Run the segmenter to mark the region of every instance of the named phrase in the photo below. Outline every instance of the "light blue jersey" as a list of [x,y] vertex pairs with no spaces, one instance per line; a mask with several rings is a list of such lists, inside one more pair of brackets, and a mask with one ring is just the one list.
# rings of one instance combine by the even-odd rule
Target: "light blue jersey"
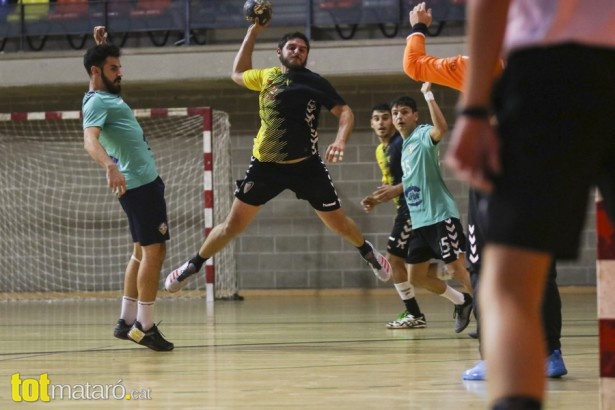
[[439,152],[438,147],[430,137],[429,132],[433,127],[432,125],[420,125],[403,141],[402,152],[402,166],[403,174],[402,181],[404,193],[413,224],[413,229],[433,225],[452,217],[459,219],[459,212],[454,200],[442,177],[439,161]]
[[116,163],[120,172],[124,175],[128,189],[136,188],[154,181],[158,176],[152,152],[140,126],[130,108],[123,100],[121,96],[101,91],[91,91],[85,94],[83,101],[83,128],[96,127],[101,129],[99,141],[109,155]]

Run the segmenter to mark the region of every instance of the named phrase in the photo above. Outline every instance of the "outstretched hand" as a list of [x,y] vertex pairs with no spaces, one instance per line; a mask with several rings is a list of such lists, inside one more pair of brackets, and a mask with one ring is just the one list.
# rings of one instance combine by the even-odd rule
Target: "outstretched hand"
[[421,2],[412,9],[409,14],[409,20],[411,27],[418,23],[422,23],[429,27],[432,21],[432,8],[426,9],[426,2]]
[[98,45],[107,43],[107,40],[108,34],[107,34],[105,26],[95,26],[93,31],[93,35],[95,43]]

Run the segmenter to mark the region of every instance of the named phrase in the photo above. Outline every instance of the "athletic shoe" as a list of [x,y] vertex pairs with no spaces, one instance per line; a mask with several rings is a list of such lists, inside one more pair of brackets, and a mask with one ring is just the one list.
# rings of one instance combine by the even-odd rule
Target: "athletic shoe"
[[405,311],[398,315],[396,320],[387,323],[386,327],[390,329],[403,329],[422,328],[426,328],[426,320],[424,315],[422,314],[419,316],[415,317],[408,312]]
[[486,363],[484,360],[480,360],[475,366],[465,371],[462,376],[463,380],[481,381],[486,379]]
[[366,242],[370,247],[372,251],[366,254],[367,255],[362,255],[369,265],[378,279],[385,282],[389,280],[392,274],[392,269],[387,259],[381,254],[376,250],[370,242],[366,241]]
[[473,339],[478,339],[479,337],[478,331],[473,331],[468,333],[468,336]]
[[455,326],[454,330],[457,334],[461,332],[469,325],[470,321],[471,314],[473,307],[472,298],[468,293],[463,293],[465,301],[462,305],[455,305],[453,318],[456,318]]
[[141,323],[140,324],[137,320],[128,333],[128,338],[136,343],[147,347],[156,351],[170,351],[174,349],[174,344],[164,339],[163,335],[162,335],[155,324],[148,331],[143,331]]
[[169,292],[173,293],[178,291],[187,283],[186,279],[191,276],[197,272],[196,268],[190,261],[186,261],[183,265],[169,273],[165,280],[165,289]]
[[561,350],[556,349],[548,356],[546,366],[546,373],[547,377],[552,378],[558,378],[568,373],[566,368],[562,357]]
[[124,319],[119,319],[114,329],[113,336],[119,339],[125,340],[129,340],[128,334],[132,327],[132,325],[128,325],[125,321]]

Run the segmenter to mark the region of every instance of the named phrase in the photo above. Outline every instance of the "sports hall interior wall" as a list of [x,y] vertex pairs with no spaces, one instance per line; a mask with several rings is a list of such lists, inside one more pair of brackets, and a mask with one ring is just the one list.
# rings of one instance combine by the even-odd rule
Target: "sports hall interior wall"
[[[380,183],[380,173],[373,154],[377,141],[369,127],[370,107],[406,93],[418,100],[422,121],[429,121],[427,107],[420,93],[420,85],[402,73],[401,62],[405,41],[402,37],[393,39],[334,41],[313,41],[308,67],[329,79],[351,106],[356,116],[355,130],[348,144],[343,163],[328,165],[345,210],[356,221],[368,239],[381,250],[385,249],[394,214],[392,204],[380,206],[371,214],[364,214],[359,203],[360,199],[374,190]],[[239,289],[314,289],[391,287],[377,281],[354,248],[325,228],[308,205],[287,191],[262,209],[252,226],[235,241]],[[250,159],[252,140],[259,126],[256,94],[236,86],[229,77],[233,59],[239,45],[235,44],[169,48],[124,48],[122,60],[124,75],[123,96],[132,108],[198,106],[209,106],[230,114],[233,179],[241,179]],[[8,53],[0,55],[0,112],[20,112],[80,110],[82,94],[87,90],[88,79],[82,64],[83,51],[46,51],[37,53]],[[595,285],[595,236],[593,204],[590,202],[580,259],[575,262],[559,263],[559,285]],[[440,56],[463,53],[465,39],[453,36],[428,39],[428,52]],[[277,36],[260,40],[254,54],[254,67],[277,65],[275,47]],[[452,128],[454,122],[453,112],[459,93],[434,85],[434,94]],[[444,168],[444,175],[463,215],[467,213],[467,186],[453,179],[449,171]],[[320,152],[333,140],[337,120],[324,110],[320,130]],[[201,244],[195,243],[193,248],[185,250],[185,257],[192,255]],[[446,139],[440,153],[447,148]]]

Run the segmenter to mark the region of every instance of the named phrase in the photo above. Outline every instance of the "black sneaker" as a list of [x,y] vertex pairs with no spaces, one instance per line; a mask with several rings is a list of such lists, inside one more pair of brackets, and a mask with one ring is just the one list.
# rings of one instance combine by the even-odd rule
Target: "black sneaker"
[[462,305],[455,305],[453,318],[456,318],[454,332],[458,333],[462,332],[470,323],[470,318],[473,307],[473,300],[472,296],[466,293],[463,293],[465,301]]
[[125,340],[129,340],[128,334],[132,327],[132,325],[128,325],[125,321],[124,319],[119,319],[114,329],[113,336],[119,339]]
[[156,351],[170,351],[174,349],[174,344],[166,340],[154,324],[148,331],[143,331],[142,326],[137,320],[128,333],[128,338],[136,343],[147,347]]

